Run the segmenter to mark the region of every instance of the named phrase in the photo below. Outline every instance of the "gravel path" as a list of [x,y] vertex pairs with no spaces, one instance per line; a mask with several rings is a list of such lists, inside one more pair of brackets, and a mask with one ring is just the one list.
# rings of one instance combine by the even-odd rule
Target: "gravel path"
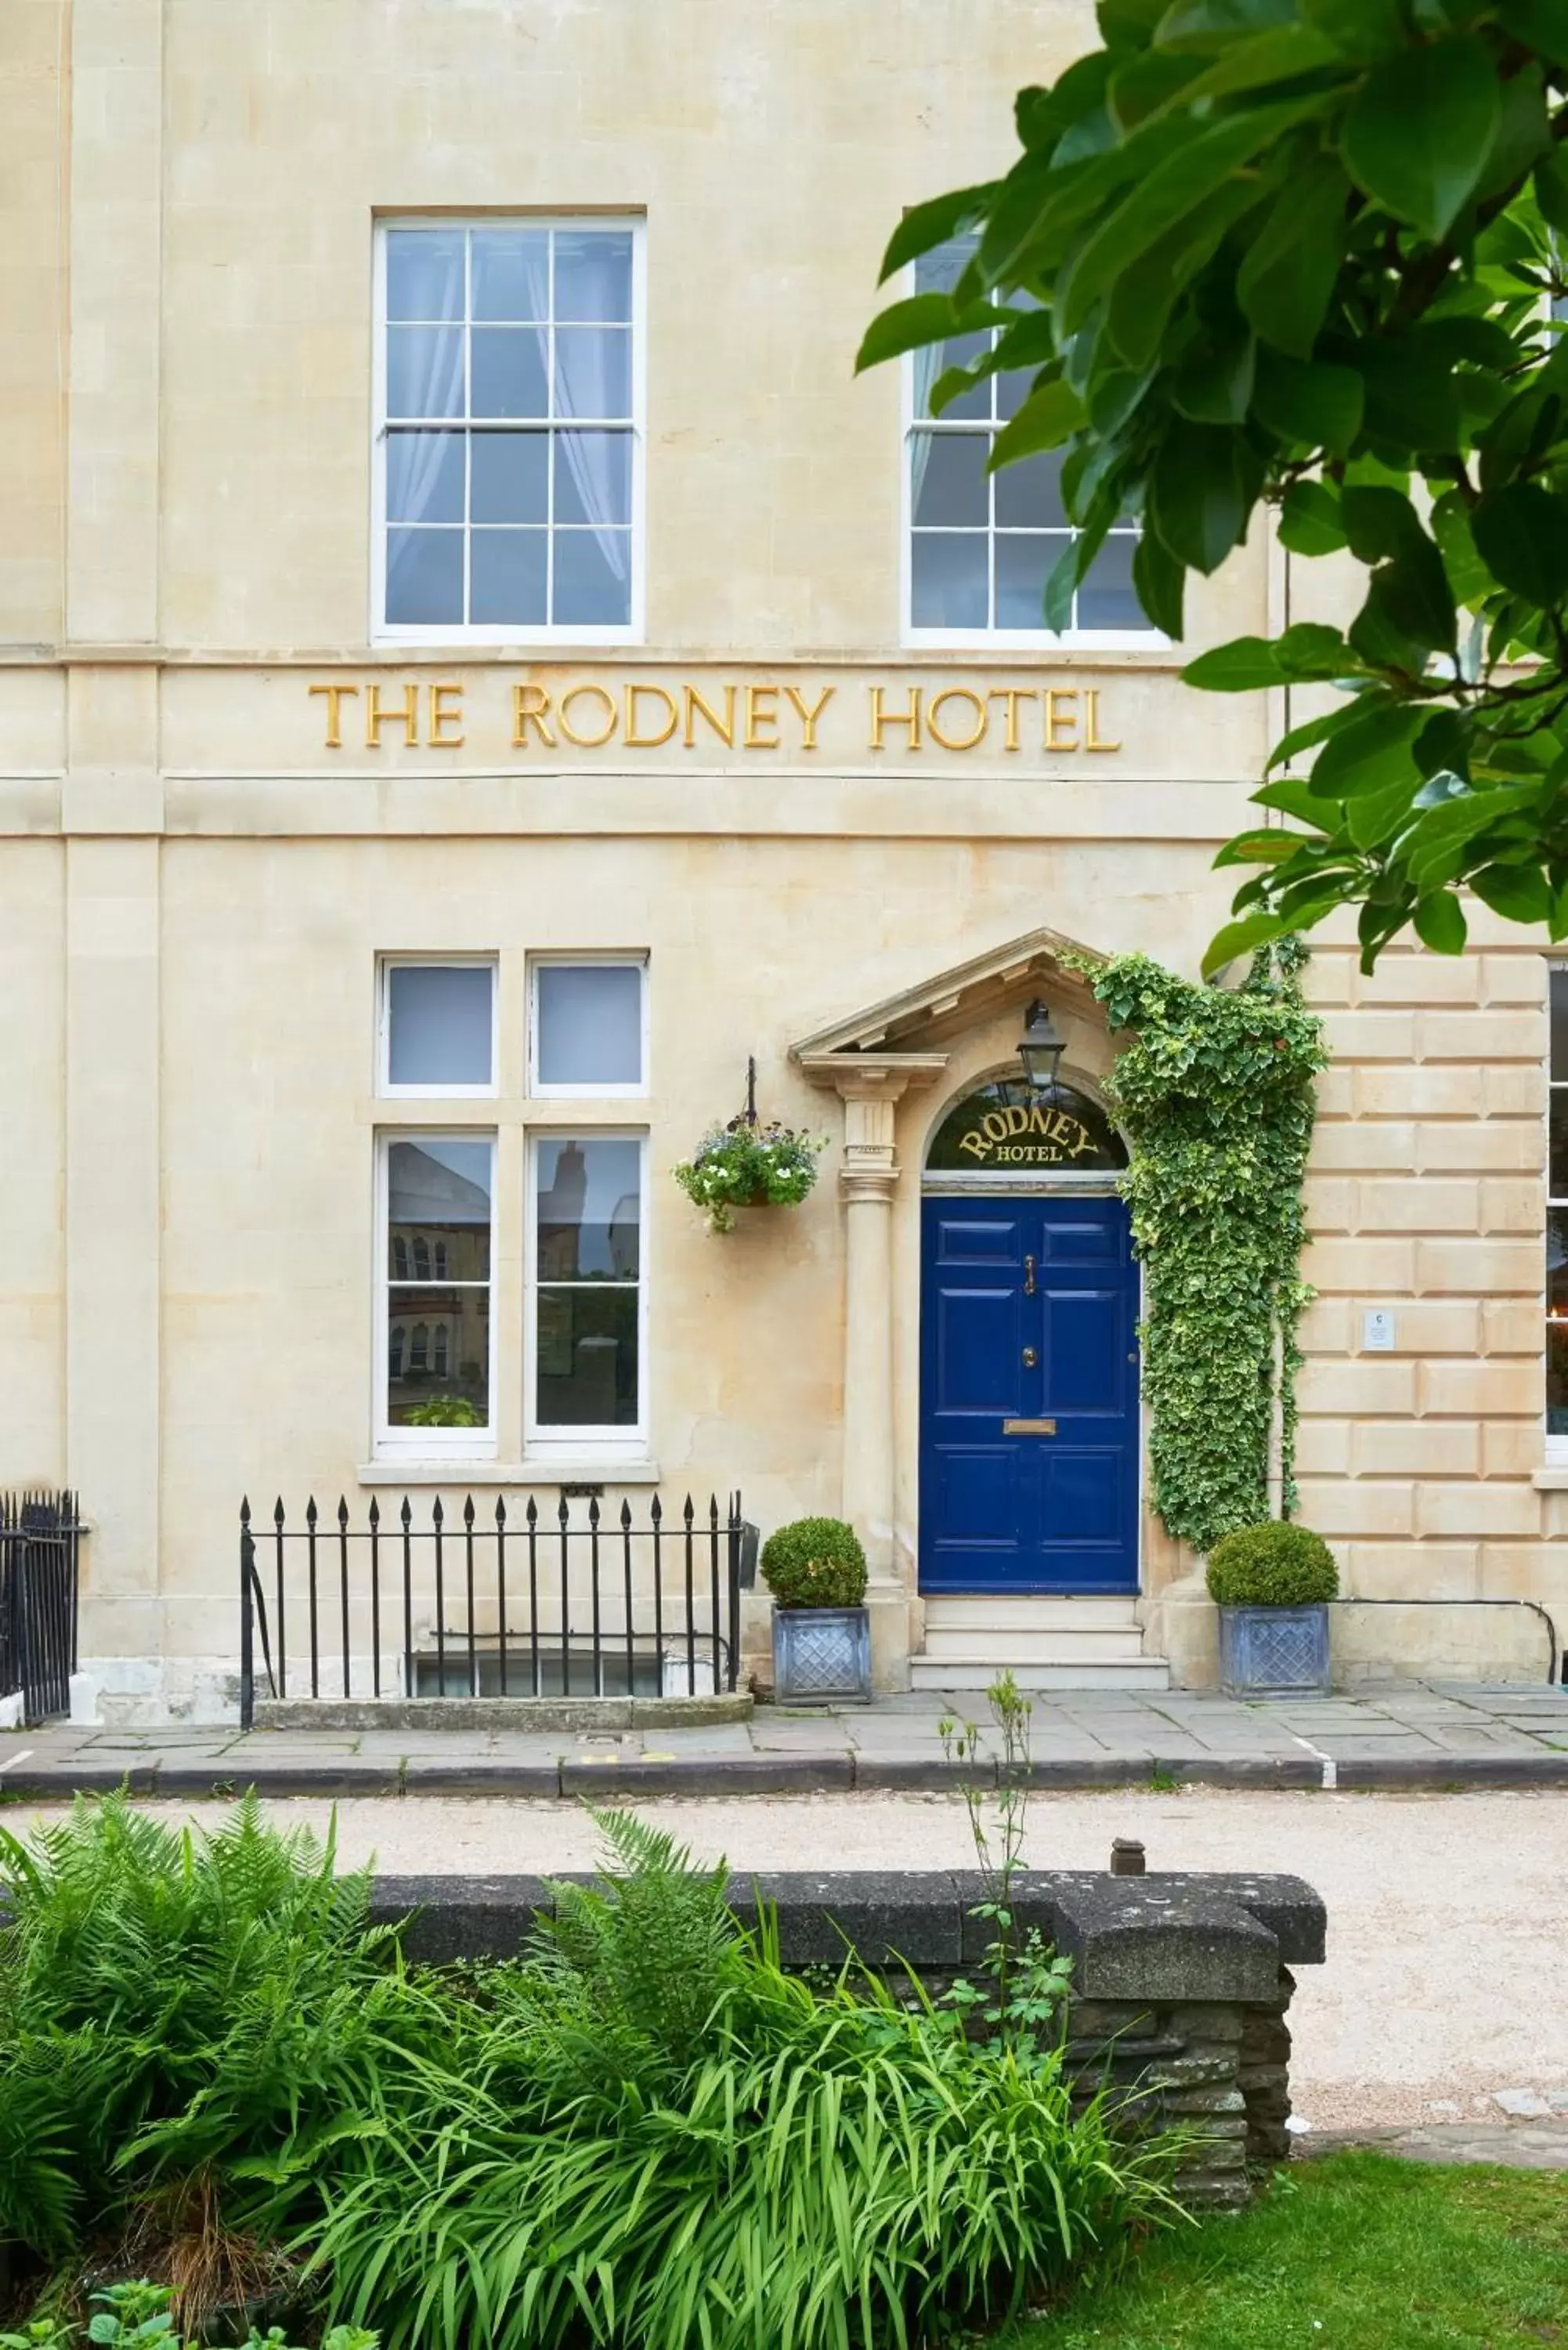
[[[1302,1970],[1293,2011],[1295,2099],[1300,2116],[1320,2129],[1503,2119],[1496,2092],[1568,2093],[1568,1791],[1440,1795],[1237,1794],[1193,1789],[1178,1793],[1038,1794],[1032,1807],[1029,1858],[1035,1866],[1105,1866],[1114,1835],[1141,1837],[1151,1868],[1238,1868],[1296,1872],[1324,1894],[1330,1919],[1328,1965]],[[686,1839],[701,1858],[726,1855],[736,1868],[935,1867],[969,1865],[971,1850],[962,1804],[950,1795],[867,1795],[650,1801],[643,1811]],[[375,1856],[388,1872],[488,1873],[579,1867],[592,1861],[595,1834],[585,1814],[564,1804],[431,1798],[346,1801],[337,1807],[339,1850],[349,1863]],[[315,1798],[268,1804],[273,1817],[324,1828],[331,1807]],[[58,1807],[17,1807],[5,1824],[58,1814]],[[188,1815],[211,1823],[223,1807],[202,1804]]]

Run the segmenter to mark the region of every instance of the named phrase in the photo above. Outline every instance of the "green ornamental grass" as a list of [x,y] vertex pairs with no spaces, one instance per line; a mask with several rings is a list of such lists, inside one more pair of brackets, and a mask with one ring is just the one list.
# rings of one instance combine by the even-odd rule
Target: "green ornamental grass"
[[768,1923],[748,1933],[729,1910],[722,1870],[701,1872],[670,1840],[625,1814],[603,1814],[607,1872],[597,1887],[556,1887],[556,1911],[522,1963],[442,1970],[405,1968],[395,1934],[369,1928],[367,1880],[335,1878],[332,1850],[266,1829],[251,1802],[213,1838],[175,1834],[116,1798],[0,1855],[13,1923],[0,1937],[0,2236],[71,2283],[99,2244],[128,2237],[158,2199],[201,2190],[221,2228],[291,2252],[319,2301],[319,2323],[372,2329],[391,2350],[890,2350],[961,2324],[995,2323],[1121,2257],[1134,2239],[1170,2215],[1171,2146],[1118,2139],[1106,2095],[1076,2111],[1063,2050],[1053,2038],[972,2043],[960,2011],[899,1998],[851,1963],[826,1991],[783,1970]]

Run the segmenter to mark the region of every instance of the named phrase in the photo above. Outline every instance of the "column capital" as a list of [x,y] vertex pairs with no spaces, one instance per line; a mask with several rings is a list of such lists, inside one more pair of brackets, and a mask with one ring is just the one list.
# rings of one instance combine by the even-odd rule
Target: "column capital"
[[839,1173],[840,1191],[849,1203],[867,1202],[890,1207],[901,1172],[890,1147],[873,1145],[847,1145]]
[[798,1065],[812,1083],[836,1091],[845,1102],[867,1100],[895,1103],[907,1090],[932,1085],[948,1067],[949,1055],[942,1054],[879,1054],[854,1052],[803,1055]]

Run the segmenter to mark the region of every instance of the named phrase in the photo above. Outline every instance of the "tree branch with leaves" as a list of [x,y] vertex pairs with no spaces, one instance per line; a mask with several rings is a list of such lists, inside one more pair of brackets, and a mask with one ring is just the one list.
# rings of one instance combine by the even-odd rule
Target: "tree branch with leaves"
[[992,371],[1032,370],[1031,392],[994,441],[992,468],[1059,449],[1063,501],[1076,532],[1045,585],[1045,624],[1066,627],[1075,590],[1119,515],[1140,520],[1133,584],[1150,623],[1179,639],[1187,574],[1216,572],[1267,507],[1293,556],[1348,553],[1367,573],[1361,608],[1345,629],[1312,622],[1218,647],[1188,665],[1188,682],[1215,691],[1330,687],[1329,705],[1275,745],[1257,802],[1264,815],[1220,851],[1219,865],[1250,868],[1204,969],[1355,905],[1365,968],[1406,926],[1444,953],[1464,948],[1466,889],[1502,916],[1568,937],[1568,355],[1553,309],[1568,288],[1554,241],[1568,226],[1568,0],[1100,0],[1101,47],[1016,100],[1022,153],[1004,177],[922,203],[904,218],[886,252],[883,279],[958,234],[977,242],[953,288],[894,302],[868,328],[857,365],[994,328],[982,356],[936,379],[935,414]]

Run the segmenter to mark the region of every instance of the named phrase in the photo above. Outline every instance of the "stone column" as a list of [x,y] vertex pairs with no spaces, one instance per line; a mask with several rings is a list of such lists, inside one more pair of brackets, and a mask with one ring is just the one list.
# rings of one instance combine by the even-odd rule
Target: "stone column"
[[831,1085],[845,1103],[845,1145],[839,1182],[846,1207],[842,1513],[858,1531],[867,1556],[873,1679],[878,1690],[907,1686],[909,1589],[896,1552],[894,1517],[896,1457],[893,1330],[893,1205],[900,1172],[895,1151],[895,1106],[911,1086],[929,1084],[945,1066],[947,1056],[831,1055],[804,1064],[815,1082]]

